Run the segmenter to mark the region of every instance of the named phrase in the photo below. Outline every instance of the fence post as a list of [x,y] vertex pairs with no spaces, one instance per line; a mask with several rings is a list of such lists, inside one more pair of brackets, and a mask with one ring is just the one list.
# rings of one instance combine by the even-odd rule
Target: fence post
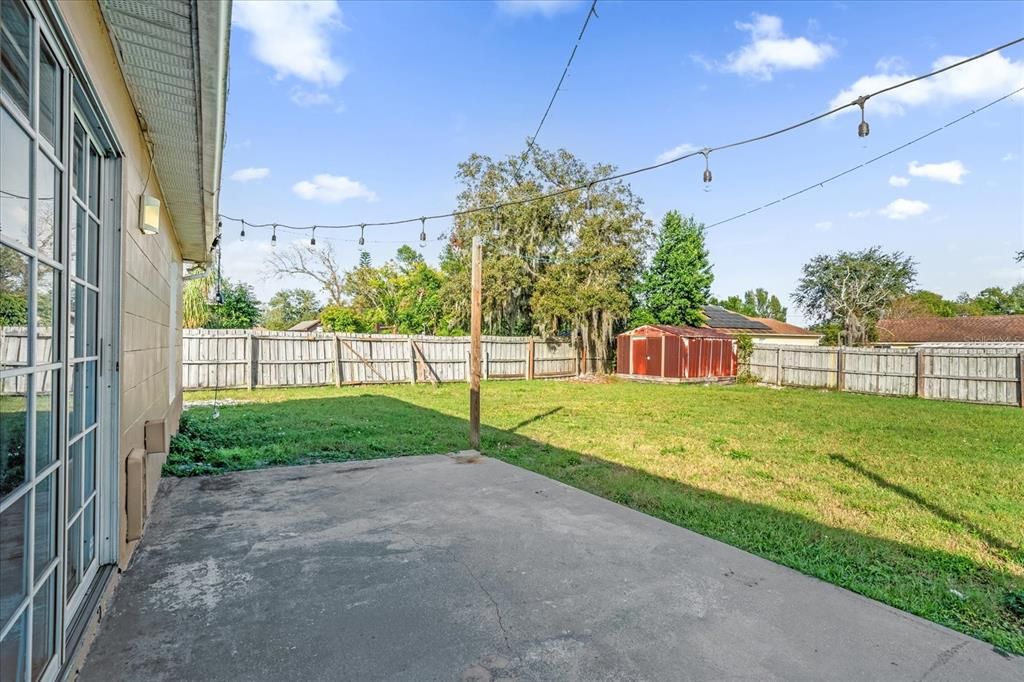
[[340,388],[342,384],[341,344],[337,333],[334,333],[332,346],[333,350],[333,362],[335,381],[335,385]]
[[257,340],[255,335],[250,331],[247,336],[247,347],[249,359],[246,386],[248,390],[252,390],[257,382],[257,373],[258,361],[256,356],[257,352]]
[[408,339],[409,358],[410,376],[410,383],[415,384],[417,383],[416,370],[416,357],[413,337],[412,339],[411,335]]
[[845,376],[844,355],[843,346],[839,346],[837,349],[837,391],[843,392],[845,386]]
[[489,351],[485,351],[483,359],[483,379],[488,381],[489,377]]
[[782,349],[778,347],[776,349],[776,380],[777,385],[782,386],[782,372],[781,355]]
[[534,357],[535,353],[534,344],[532,337],[527,339],[527,356],[526,379],[531,381],[534,377]]
[[1018,356],[1018,377],[1019,399],[1020,408],[1024,408],[1024,351],[1021,351]]
[[926,380],[925,367],[925,356],[923,350],[918,350],[916,354],[916,396],[923,399],[925,396],[925,384]]

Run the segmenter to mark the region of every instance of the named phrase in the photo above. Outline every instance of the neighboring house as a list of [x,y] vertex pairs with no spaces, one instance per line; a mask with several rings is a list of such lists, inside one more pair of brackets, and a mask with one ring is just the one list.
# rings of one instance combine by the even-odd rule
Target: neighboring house
[[999,345],[1024,343],[1024,315],[1007,315],[1002,316],[948,317],[929,317],[898,319],[884,319],[879,321],[877,327],[878,339],[875,345],[894,346],[911,346],[945,344]]
[[0,296],[0,613],[0,679],[11,682],[62,678],[116,568],[127,565],[181,409],[181,297],[183,262],[207,262],[215,231],[224,134],[230,7],[228,2],[99,0],[1,0],[0,5]]
[[317,319],[313,320],[308,320],[300,322],[291,327],[288,331],[309,332],[316,332],[320,330],[322,325],[320,320]]
[[794,325],[768,318],[748,317],[715,305],[709,305],[704,308],[706,326],[734,337],[742,335],[750,336],[754,344],[777,344],[819,346],[822,335]]

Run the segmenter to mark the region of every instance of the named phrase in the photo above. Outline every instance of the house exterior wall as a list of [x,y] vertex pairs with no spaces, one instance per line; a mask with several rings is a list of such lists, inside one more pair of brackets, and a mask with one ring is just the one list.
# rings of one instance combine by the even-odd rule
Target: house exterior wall
[[[118,449],[120,532],[119,565],[125,567],[135,544],[126,541],[126,460],[132,449],[145,447],[144,427],[147,421],[166,419],[167,436],[176,431],[181,409],[181,305],[181,258],[172,223],[161,192],[156,171],[151,171],[151,159],[139,120],[120,70],[111,40],[99,8],[94,0],[60,3],[59,8],[71,32],[88,74],[124,151],[121,161],[120,319],[120,427]],[[159,235],[143,235],[139,229],[139,201],[144,192],[161,200],[161,230]]]
[[803,346],[811,346],[815,347],[820,345],[820,336],[789,336],[774,334],[772,335],[756,336],[752,336],[752,340],[756,344],[788,345]]

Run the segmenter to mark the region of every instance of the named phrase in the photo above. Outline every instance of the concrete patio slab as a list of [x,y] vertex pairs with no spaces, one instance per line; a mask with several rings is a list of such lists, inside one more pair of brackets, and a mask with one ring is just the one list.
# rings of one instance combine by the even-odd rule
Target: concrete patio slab
[[81,680],[536,680],[833,679],[1024,680],[1024,659],[1000,655],[991,646],[691,532],[488,457],[460,463],[445,455],[262,470],[207,478],[164,481],[144,539],[119,586],[81,673]]

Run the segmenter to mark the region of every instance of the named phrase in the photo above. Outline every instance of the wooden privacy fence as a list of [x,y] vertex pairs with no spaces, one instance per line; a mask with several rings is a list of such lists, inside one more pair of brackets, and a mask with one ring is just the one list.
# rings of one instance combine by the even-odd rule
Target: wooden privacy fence
[[762,381],[770,384],[827,388],[852,392],[1005,405],[1024,406],[1024,345],[1009,345],[1005,347],[983,348],[969,346],[901,349],[851,347],[809,347],[755,344],[748,369]]
[[[372,384],[376,383],[464,382],[469,380],[469,337],[407,336],[403,335],[353,334],[187,329],[183,331],[182,370],[184,389]],[[573,345],[566,339],[484,336],[482,340],[482,370],[484,379],[527,379],[577,376],[580,368],[579,358]]]

